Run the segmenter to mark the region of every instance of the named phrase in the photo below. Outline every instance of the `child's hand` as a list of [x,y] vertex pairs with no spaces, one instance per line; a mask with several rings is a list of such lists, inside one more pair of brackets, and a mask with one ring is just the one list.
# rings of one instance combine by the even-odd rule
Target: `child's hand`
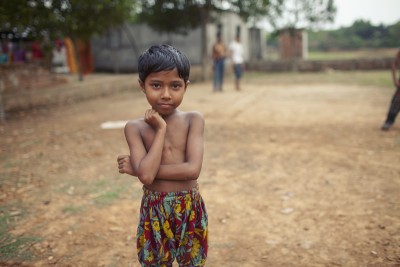
[[166,126],[166,123],[164,119],[160,116],[158,112],[153,109],[148,109],[150,110],[146,110],[144,119],[146,123],[147,123],[155,129],[160,129]]
[[119,173],[125,173],[130,175],[135,176],[134,173],[130,160],[130,156],[128,155],[119,155],[117,158]]

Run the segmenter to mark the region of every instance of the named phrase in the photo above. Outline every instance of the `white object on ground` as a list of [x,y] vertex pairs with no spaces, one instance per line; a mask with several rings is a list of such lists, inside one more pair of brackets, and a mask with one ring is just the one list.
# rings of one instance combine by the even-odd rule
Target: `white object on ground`
[[117,129],[124,128],[127,122],[128,121],[110,121],[102,123],[100,127],[102,128],[100,129]]

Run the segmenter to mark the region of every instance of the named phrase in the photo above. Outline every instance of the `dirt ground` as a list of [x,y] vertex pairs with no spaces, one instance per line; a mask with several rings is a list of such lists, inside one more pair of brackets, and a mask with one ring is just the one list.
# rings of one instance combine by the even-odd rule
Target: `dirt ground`
[[[206,266],[212,267],[261,266],[284,267],[351,266],[400,266],[400,122],[387,132],[379,131],[393,91],[381,88],[338,85],[271,85],[259,81],[248,81],[241,92],[234,91],[232,81],[227,81],[224,93],[213,94],[209,83],[191,84],[180,109],[202,111],[206,121],[206,137],[204,162],[199,184],[209,215],[209,256]],[[57,107],[38,109],[35,113],[15,116],[0,126],[0,182],[0,223],[0,266],[139,266],[136,258],[135,235],[142,187],[138,179],[117,173],[116,156],[128,152],[122,129],[100,129],[101,122],[134,119],[143,115],[148,103],[140,92],[133,91]]]

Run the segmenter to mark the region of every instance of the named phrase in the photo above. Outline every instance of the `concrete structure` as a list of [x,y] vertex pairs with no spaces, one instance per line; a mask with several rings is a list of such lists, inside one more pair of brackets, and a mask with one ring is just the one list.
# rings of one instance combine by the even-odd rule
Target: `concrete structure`
[[297,59],[308,59],[308,37],[307,32],[301,29],[287,29],[281,31],[279,35],[279,39],[280,59],[283,60],[288,60],[292,59],[293,53]]
[[[148,26],[144,24],[125,24],[125,25],[111,30],[107,33],[99,37],[93,38],[91,42],[92,46],[94,65],[96,71],[131,72],[137,71],[137,61],[139,54],[153,44],[167,43],[176,47],[185,53],[190,60],[192,65],[199,65],[202,61],[201,44],[202,44],[200,27],[190,31],[187,35],[159,33]],[[211,65],[211,50],[212,46],[215,41],[217,32],[221,31],[223,39],[227,46],[234,39],[237,32],[240,32],[243,45],[245,49],[245,60],[248,61],[262,59],[266,44],[265,35],[260,29],[252,28],[250,29],[240,17],[233,13],[223,13],[217,17],[216,21],[207,25],[207,48],[208,60]]]

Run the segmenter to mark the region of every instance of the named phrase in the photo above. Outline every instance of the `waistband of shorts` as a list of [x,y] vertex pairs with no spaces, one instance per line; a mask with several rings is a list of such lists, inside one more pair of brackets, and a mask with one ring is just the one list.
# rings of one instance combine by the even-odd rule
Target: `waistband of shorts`
[[164,192],[154,191],[147,189],[144,185],[143,188],[143,195],[149,197],[175,197],[189,195],[195,196],[196,195],[199,193],[199,186],[197,183],[194,187],[189,190],[178,191],[168,192]]

